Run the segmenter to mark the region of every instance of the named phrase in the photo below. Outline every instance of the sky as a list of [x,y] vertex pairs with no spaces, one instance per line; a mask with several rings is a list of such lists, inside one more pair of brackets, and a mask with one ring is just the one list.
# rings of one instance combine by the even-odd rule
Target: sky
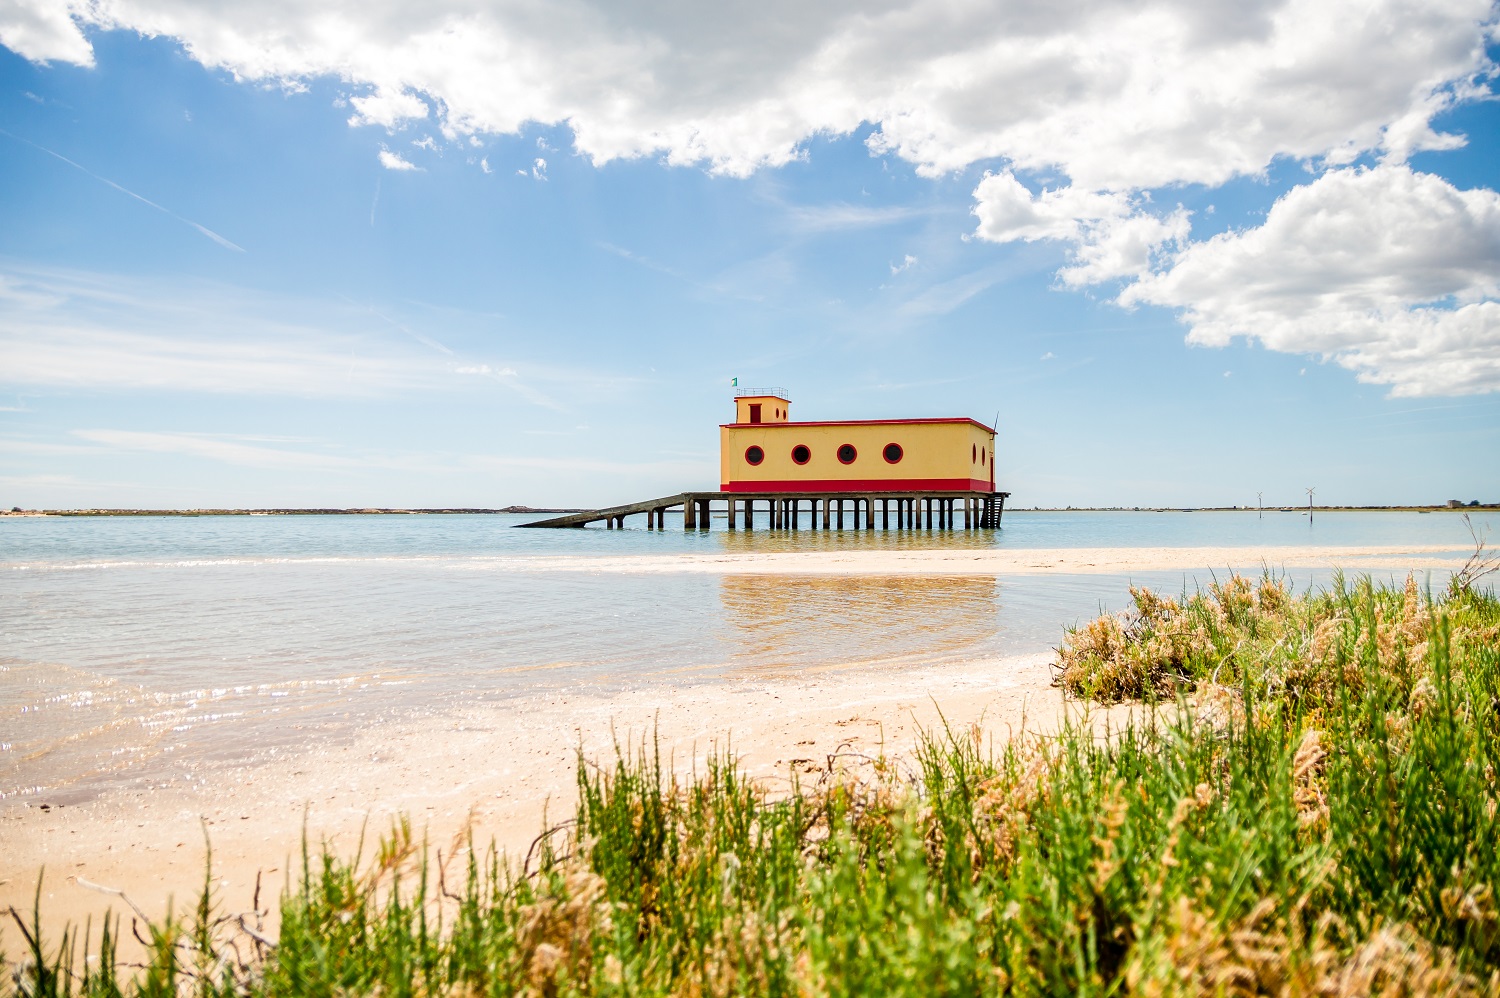
[[589,507],[717,486],[718,424],[733,419],[732,384],[785,388],[794,420],[970,416],[998,427],[998,482],[1016,506],[1191,506],[1321,504],[1500,502],[1500,8],[1486,0],[1047,0],[699,4],[625,0],[325,0],[0,0],[0,507]]

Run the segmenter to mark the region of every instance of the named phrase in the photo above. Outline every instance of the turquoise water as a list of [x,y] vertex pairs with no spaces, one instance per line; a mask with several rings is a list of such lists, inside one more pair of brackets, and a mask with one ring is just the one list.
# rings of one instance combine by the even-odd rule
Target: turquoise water
[[[1070,623],[1122,605],[1130,578],[1106,575],[1002,577],[758,576],[631,571],[630,558],[689,553],[961,548],[1437,545],[1462,553],[1472,546],[1464,523],[1453,513],[1320,513],[1312,520],[1295,513],[1010,513],[996,532],[726,532],[661,531],[515,530],[523,516],[0,518],[0,808],[35,799],[81,799],[118,784],[147,780],[184,760],[244,760],[274,745],[301,744],[381,722],[440,713],[467,704],[562,690],[610,690],[804,673],[820,668],[898,668],[906,664],[968,661],[1048,649]],[[537,556],[609,557],[608,571],[540,569]],[[1138,573],[1132,580],[1176,592],[1196,581],[1180,573]],[[1292,573],[1298,587],[1326,583],[1326,572]],[[1474,520],[1481,529],[1496,527],[1493,513]]]

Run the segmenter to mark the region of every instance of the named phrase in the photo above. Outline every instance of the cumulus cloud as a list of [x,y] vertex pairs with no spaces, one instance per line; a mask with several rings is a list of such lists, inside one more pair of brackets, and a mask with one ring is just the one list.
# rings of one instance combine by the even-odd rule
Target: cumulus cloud
[[979,220],[975,235],[990,242],[1057,240],[1074,244],[1074,264],[1059,272],[1065,284],[1080,285],[1147,273],[1154,253],[1166,243],[1186,240],[1189,231],[1188,214],[1180,209],[1163,218],[1143,211],[1138,200],[1117,192],[1087,191],[1071,185],[1041,192],[1035,196],[1009,172],[987,175],[975,189],[976,204],[973,213]]
[[[938,0],[735,3],[704,8],[595,0],[406,3],[387,0],[287,4],[272,0],[100,0],[77,5],[74,16],[91,25],[178,39],[193,58],[248,80],[342,79],[370,93],[352,99],[355,122],[391,126],[435,112],[448,137],[517,132],[529,123],[570,125],[576,148],[596,162],[646,155],[735,175],[793,161],[809,137],[875,125],[871,149],[903,157],[933,176],[996,157],[1023,169],[1058,169],[1083,190],[1128,190],[1184,182],[1212,183],[1260,170],[1277,155],[1349,157],[1391,142],[1409,150],[1453,142],[1426,127],[1460,84],[1485,67],[1484,24],[1492,15],[1490,0],[1145,0],[1023,0],[955,5]],[[88,61],[87,43],[54,0],[4,0],[9,25],[37,24],[32,36],[8,26],[16,50],[31,57]]]
[[[1277,225],[1190,247],[1188,214],[1156,206],[1145,194],[1185,183],[1214,186],[1290,157],[1331,173],[1277,205],[1279,225],[1318,223],[1296,215],[1302,201],[1333,197],[1340,184],[1392,184],[1413,152],[1457,148],[1464,137],[1435,129],[1435,117],[1459,102],[1484,95],[1497,12],[1494,0],[1179,0],[835,0],[814,4],[777,0],[697,6],[592,0],[429,0],[330,0],[310,5],[268,0],[0,0],[0,41],[30,59],[91,63],[88,31],[119,29],[178,40],[189,57],[243,79],[296,88],[317,77],[344,81],[353,125],[394,129],[429,117],[449,142],[565,124],[576,151],[595,163],[644,156],[736,177],[806,158],[808,139],[868,129],[871,153],[901,158],[933,178],[981,163],[997,167],[974,189],[975,237],[996,242],[1051,240],[1068,247],[1059,279],[1069,287],[1141,279],[1121,300],[1182,308],[1200,344],[1250,335],[1274,347],[1323,353],[1400,393],[1488,390],[1496,381],[1474,346],[1492,334],[1492,299],[1452,300],[1395,287],[1435,272],[1422,260],[1376,244],[1345,248],[1352,261],[1325,295],[1265,291],[1319,274],[1268,252]],[[1351,233],[1380,224],[1396,207],[1369,201],[1339,205],[1338,221]],[[923,306],[942,310],[984,284],[983,274],[935,291]],[[1211,275],[1242,271],[1259,282],[1234,288]],[[383,148],[380,162],[391,170],[417,167]],[[1017,176],[1057,178],[1035,194]],[[1452,352],[1451,369],[1440,366],[1437,342]],[[540,157],[522,174],[545,179]],[[1345,168],[1373,160],[1383,165],[1363,173]]]
[[397,171],[418,171],[422,169],[396,153],[383,146],[378,154],[379,162],[387,169]]
[[388,129],[393,129],[409,121],[425,118],[428,114],[428,105],[413,93],[398,90],[393,92],[380,87],[373,95],[350,98],[349,103],[355,111],[348,122],[351,127],[370,125],[382,126]]
[[0,0],[0,43],[25,58],[42,63],[56,61],[88,66],[94,65],[92,47],[73,18],[69,4],[36,0]]
[[1321,355],[1357,372],[1361,381],[1390,386],[1392,396],[1472,394],[1500,390],[1500,195],[1491,190],[1460,190],[1440,177],[1387,163],[1374,168],[1333,170],[1278,199],[1261,227],[1223,234],[1188,247],[1167,268],[1124,289],[1122,304],[1148,303],[1183,309],[1190,343],[1223,347],[1238,336],[1281,352]]

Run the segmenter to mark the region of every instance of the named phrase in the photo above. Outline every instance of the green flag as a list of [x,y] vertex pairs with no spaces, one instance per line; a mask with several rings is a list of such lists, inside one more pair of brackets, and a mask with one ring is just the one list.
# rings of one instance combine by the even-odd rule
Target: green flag
[[737,377],[732,378],[731,385],[733,387],[738,387],[738,381]]

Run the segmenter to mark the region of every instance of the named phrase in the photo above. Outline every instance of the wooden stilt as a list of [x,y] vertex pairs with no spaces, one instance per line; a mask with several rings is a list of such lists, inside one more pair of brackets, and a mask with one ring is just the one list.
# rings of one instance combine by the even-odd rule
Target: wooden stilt
[[889,499],[884,497],[881,501],[882,515],[882,531],[889,531],[890,527],[889,506]]

